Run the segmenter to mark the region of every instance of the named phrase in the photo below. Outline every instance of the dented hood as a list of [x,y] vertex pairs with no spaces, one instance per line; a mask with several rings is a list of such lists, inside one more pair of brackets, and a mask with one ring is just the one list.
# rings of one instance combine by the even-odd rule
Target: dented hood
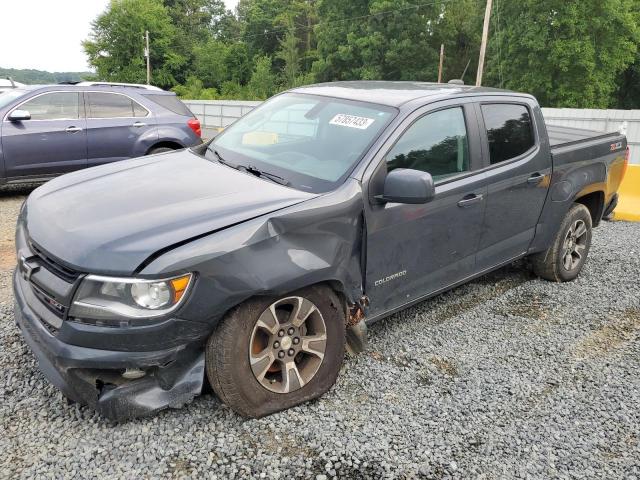
[[292,205],[316,196],[279,185],[207,160],[187,150],[126,161],[80,171],[57,178],[34,191],[27,201],[26,226],[31,240],[42,249],[71,267],[81,271],[120,274],[132,273],[149,257],[160,250],[227,227]]

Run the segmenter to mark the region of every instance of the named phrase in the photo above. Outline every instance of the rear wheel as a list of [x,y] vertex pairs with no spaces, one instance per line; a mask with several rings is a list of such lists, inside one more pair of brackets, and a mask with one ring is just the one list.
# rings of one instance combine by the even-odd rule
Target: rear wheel
[[550,281],[563,282],[574,280],[579,274],[586,261],[591,246],[592,234],[592,219],[589,211],[583,204],[574,204],[565,217],[553,244],[547,251],[533,255],[531,259],[534,271],[539,276]]
[[317,286],[301,290],[288,296],[277,298],[259,298],[253,299],[234,309],[221,323],[208,341],[206,352],[206,366],[208,378],[215,392],[222,401],[238,413],[251,417],[261,417],[299,404],[322,395],[335,383],[344,356],[345,340],[345,326],[344,311],[335,293],[328,288]]
[[169,147],[156,147],[158,148],[153,148],[146,154],[148,155],[152,155],[167,152],[175,150]]

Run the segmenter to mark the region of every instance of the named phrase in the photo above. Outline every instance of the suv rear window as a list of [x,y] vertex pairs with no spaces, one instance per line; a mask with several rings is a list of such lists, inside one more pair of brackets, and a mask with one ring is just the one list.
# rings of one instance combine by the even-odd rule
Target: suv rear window
[[144,97],[165,108],[179,115],[194,117],[191,111],[174,95],[155,95],[143,94]]
[[490,153],[490,164],[495,164],[515,158],[525,153],[535,145],[531,117],[528,109],[525,105],[507,104],[486,104],[481,107],[488,137]]

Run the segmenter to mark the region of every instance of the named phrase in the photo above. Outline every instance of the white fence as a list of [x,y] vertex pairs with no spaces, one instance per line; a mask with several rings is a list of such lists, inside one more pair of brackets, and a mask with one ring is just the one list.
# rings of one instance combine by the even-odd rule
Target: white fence
[[[583,109],[560,109],[544,108],[543,113],[547,122],[551,124],[607,132],[618,131],[623,123],[627,122],[627,135],[631,149],[631,163],[640,164],[640,110],[605,110]],[[202,100],[185,100],[184,102],[198,118],[205,129],[211,129],[226,127],[261,103],[256,101],[224,101]]]
[[622,124],[626,122],[627,127],[626,132],[631,151],[631,163],[640,164],[640,110],[607,110],[585,109],[562,109],[544,108],[543,112],[546,122],[550,124],[571,127],[607,132],[619,131]]
[[227,100],[223,101],[207,100],[184,100],[184,102],[196,117],[200,120],[202,127],[210,129],[224,127],[226,127],[261,103],[258,101],[237,101]]

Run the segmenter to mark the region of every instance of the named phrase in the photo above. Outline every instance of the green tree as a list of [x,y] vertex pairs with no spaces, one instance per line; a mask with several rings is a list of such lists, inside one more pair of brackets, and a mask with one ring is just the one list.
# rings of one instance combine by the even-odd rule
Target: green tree
[[316,29],[319,59],[313,66],[319,80],[379,79],[394,80],[433,81],[437,78],[438,60],[439,53],[433,45],[433,33],[434,23],[441,13],[435,4],[417,5],[407,0],[358,0],[340,3],[330,0],[321,0],[317,6],[321,22]]
[[283,86],[286,88],[292,88],[295,84],[300,72],[300,57],[298,49],[298,40],[296,36],[295,27],[292,19],[288,19],[288,29],[283,39],[279,40],[280,48],[275,56],[283,61],[282,73],[283,81]]
[[460,79],[467,68],[463,81],[468,84],[475,82],[479,54],[484,13],[486,5],[486,0],[457,0],[453,2],[443,2],[439,8],[441,13],[435,20],[433,26],[432,48],[439,49],[441,44],[445,44],[445,58],[443,72],[443,80]]
[[228,79],[238,84],[244,84],[249,80],[252,69],[252,64],[250,60],[247,45],[241,42],[237,42],[228,46],[226,53],[224,62],[228,72]]
[[248,84],[248,92],[251,99],[262,100],[271,96],[275,93],[277,88],[276,83],[276,77],[272,72],[272,59],[266,55],[257,59],[255,68]]
[[290,0],[240,0],[237,8],[238,18],[242,26],[242,41],[246,44],[248,53],[252,57],[259,55],[266,55],[273,56],[278,49],[279,45],[278,41],[284,30],[277,20],[288,12],[290,5]]
[[204,88],[203,83],[200,79],[194,76],[190,76],[184,85],[178,85],[172,88],[175,93],[182,98],[187,99],[213,100],[218,98],[218,91],[214,88]]
[[194,58],[192,68],[192,75],[194,75],[202,81],[205,87],[211,87],[220,88],[223,82],[229,78],[229,72],[228,68],[235,68],[234,64],[228,64],[226,60],[229,54],[229,46],[221,41],[210,37],[206,42],[201,43],[195,46],[194,51]]
[[623,109],[635,109],[640,108],[640,54],[636,57],[636,61],[622,74],[618,84],[618,89],[616,97],[615,107]]
[[89,64],[94,67],[98,78],[105,81],[115,81],[141,83],[146,82],[146,71],[144,53],[144,34],[147,29],[150,33],[150,41],[152,76],[153,83],[163,87],[169,87],[175,84],[175,75],[184,67],[186,59],[172,48],[175,37],[175,30],[167,10],[160,0],[112,0],[105,12],[98,16],[92,24],[92,31],[89,38],[82,43],[89,60]]
[[247,88],[243,86],[236,81],[227,81],[223,83],[221,92],[220,97],[224,99],[241,100],[245,100],[249,99]]
[[213,33],[218,31],[218,24],[228,13],[223,0],[162,0],[169,15],[175,32],[174,39],[171,47],[173,52],[185,59],[185,68],[175,73],[175,77],[178,82],[182,83],[191,72],[195,61],[196,51],[201,46],[213,40]]
[[499,2],[494,18],[500,18],[494,25],[490,42],[491,47],[488,63],[487,83],[534,94],[544,106],[588,108],[607,108],[615,103],[615,95],[621,75],[634,60],[640,38],[634,9],[636,0],[590,0],[570,1],[548,0],[522,0],[518,2],[507,2],[503,0]]

